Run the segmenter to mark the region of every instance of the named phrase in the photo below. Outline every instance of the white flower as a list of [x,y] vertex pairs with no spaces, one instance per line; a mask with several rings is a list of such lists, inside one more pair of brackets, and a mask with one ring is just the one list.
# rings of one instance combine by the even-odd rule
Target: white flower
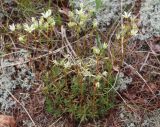
[[138,32],[138,29],[132,29],[131,31],[131,35],[134,36],[136,36]]
[[85,25],[85,23],[82,19],[79,23],[79,24],[81,27]]
[[85,77],[89,77],[93,76],[91,72],[86,69],[82,71],[83,76]]
[[34,29],[35,31],[35,27],[33,23],[30,27],[26,22],[23,26],[25,31],[29,32],[30,34]]
[[116,33],[116,39],[118,39],[119,40],[121,36],[119,32],[117,35]]
[[55,26],[55,21],[54,21],[50,23],[51,26]]
[[123,12],[125,13],[121,15],[125,18],[127,18],[131,17],[131,12],[127,13],[128,12]]
[[100,83],[98,82],[97,81],[95,85],[98,89],[100,87]]
[[68,25],[69,27],[73,27],[77,25],[75,22],[69,22]]
[[132,23],[132,29],[138,29],[137,25],[135,24],[137,23]]
[[15,27],[16,28],[14,24],[14,23],[11,25],[9,25],[9,29],[12,31],[15,31]]
[[49,10],[44,13],[41,13],[44,18],[49,18],[47,17],[51,16],[52,12],[50,8]]
[[74,13],[70,11],[69,12],[69,17],[74,18]]
[[39,26],[42,27],[44,22],[44,18],[41,16],[39,20]]
[[39,26],[38,21],[35,22],[31,25],[33,25],[32,28],[33,26],[36,30]]
[[68,60],[65,64],[64,62],[64,68],[70,68],[71,66],[71,64]]
[[136,20],[136,17],[135,16],[131,16],[130,19],[133,24]]
[[57,60],[53,60],[53,62],[55,65],[59,65],[59,62]]
[[81,1],[80,6],[81,9],[82,7],[83,9],[84,5]]
[[48,23],[52,26],[56,25],[55,24],[55,21],[53,17],[49,17],[47,20]]
[[20,42],[24,43],[26,41],[25,36],[26,35],[20,35],[18,39]]
[[18,30],[22,29],[22,28],[21,24],[16,24],[16,29]]
[[80,17],[85,15],[83,10],[82,9],[78,10],[76,8],[76,15],[77,13]]
[[32,23],[32,28],[33,26],[36,30],[39,26],[38,21],[33,17],[31,18],[33,25]]
[[97,20],[95,19],[94,18],[93,24],[93,28],[97,28],[98,24]]
[[107,43],[103,43],[103,49],[106,49],[108,47]]
[[103,77],[99,74],[95,76],[96,80],[98,80],[98,81]]
[[29,27],[30,26],[26,23],[23,24],[24,30],[28,31]]
[[35,22],[36,21],[35,17],[31,17],[32,22]]
[[100,54],[100,49],[97,47],[93,47],[93,53],[98,54],[96,55]]
[[48,22],[45,22],[43,26],[43,28],[47,29],[48,27],[49,29],[49,25]]
[[101,74],[106,77],[108,73],[105,71]]

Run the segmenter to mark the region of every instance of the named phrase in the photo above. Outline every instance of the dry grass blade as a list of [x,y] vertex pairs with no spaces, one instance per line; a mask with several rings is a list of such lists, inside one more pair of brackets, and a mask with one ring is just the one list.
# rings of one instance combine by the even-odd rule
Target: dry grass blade
[[[24,110],[32,122],[35,127],[36,127],[36,125],[34,121],[29,113],[23,104],[20,103],[17,99],[10,91],[5,88],[5,89],[16,102],[21,105]],[[13,125],[13,127],[14,127],[14,126]]]

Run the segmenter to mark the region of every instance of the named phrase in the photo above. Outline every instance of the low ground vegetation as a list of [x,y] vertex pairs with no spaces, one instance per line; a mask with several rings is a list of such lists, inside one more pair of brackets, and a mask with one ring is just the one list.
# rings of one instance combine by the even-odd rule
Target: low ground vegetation
[[[57,126],[114,126],[127,126],[131,127],[142,126],[151,126],[158,127],[159,121],[153,115],[158,113],[160,100],[159,99],[160,92],[159,79],[160,66],[159,55],[160,51],[159,40],[159,33],[158,16],[159,12],[158,7],[160,4],[159,0],[149,1],[140,1],[122,0],[121,2],[106,0],[75,1],[77,0],[68,1],[60,0],[50,1],[41,0],[35,4],[34,1],[26,0],[19,0],[15,1],[9,0],[5,0],[0,2],[0,31],[1,35],[0,42],[0,61],[1,59],[0,68],[0,110],[2,114],[11,115],[12,113],[16,120],[18,126],[25,126],[29,127],[34,126],[46,127]],[[145,113],[149,111],[154,111],[152,117],[149,116],[153,113]]]

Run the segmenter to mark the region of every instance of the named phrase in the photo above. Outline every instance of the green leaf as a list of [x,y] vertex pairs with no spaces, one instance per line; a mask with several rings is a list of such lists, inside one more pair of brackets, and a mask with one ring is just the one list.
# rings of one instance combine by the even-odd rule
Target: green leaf
[[102,1],[100,0],[95,0],[96,6],[97,11],[101,6],[102,5]]
[[62,71],[62,69],[61,68],[57,66],[53,66],[53,68],[51,70],[51,74],[53,77],[57,77]]
[[45,103],[46,107],[46,111],[49,113],[53,113],[54,111],[53,107],[53,103],[51,99],[47,98],[46,99]]
[[96,36],[96,42],[99,49],[102,49],[102,45],[101,38],[98,33]]

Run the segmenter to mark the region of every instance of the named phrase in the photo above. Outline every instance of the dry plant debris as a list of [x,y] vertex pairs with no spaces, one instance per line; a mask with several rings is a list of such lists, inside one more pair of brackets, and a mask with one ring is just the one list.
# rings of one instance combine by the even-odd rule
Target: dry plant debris
[[0,115],[0,127],[16,127],[16,122],[14,118],[15,117],[4,115]]

